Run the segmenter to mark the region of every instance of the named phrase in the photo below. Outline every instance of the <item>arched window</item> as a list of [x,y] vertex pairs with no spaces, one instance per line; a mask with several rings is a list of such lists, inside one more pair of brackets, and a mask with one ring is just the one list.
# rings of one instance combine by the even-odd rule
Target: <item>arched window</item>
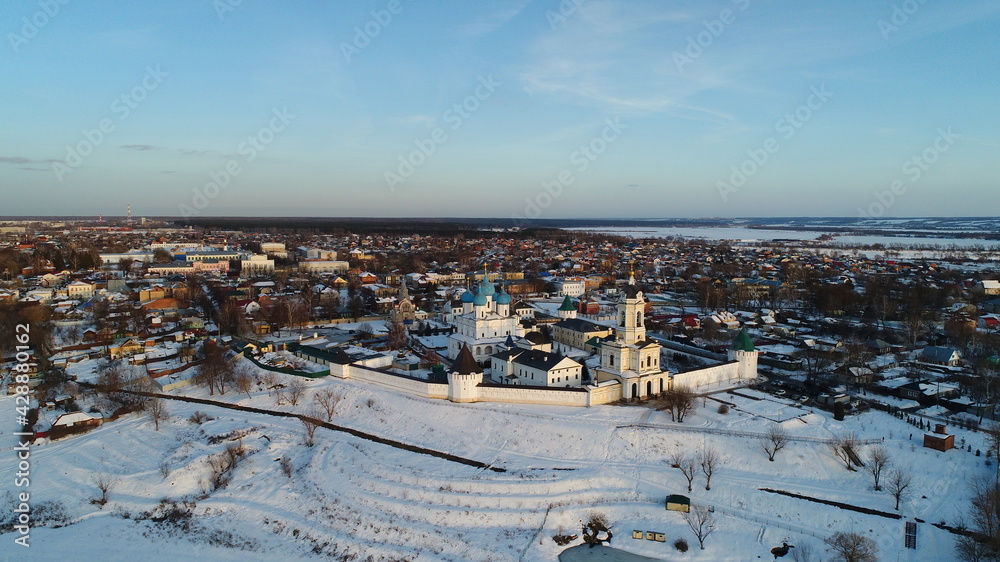
[[609,364],[610,366],[614,366],[614,357],[613,355],[609,355]]
[[636,326],[642,326],[643,315],[641,311],[640,311],[636,313]]

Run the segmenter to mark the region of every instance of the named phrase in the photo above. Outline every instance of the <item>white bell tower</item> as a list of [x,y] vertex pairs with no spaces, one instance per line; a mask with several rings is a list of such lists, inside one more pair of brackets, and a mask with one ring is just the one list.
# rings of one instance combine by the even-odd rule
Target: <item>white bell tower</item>
[[636,287],[634,276],[630,276],[629,282],[623,290],[617,306],[617,328],[618,336],[627,346],[646,339],[646,330],[644,322],[644,317],[646,301],[642,292]]

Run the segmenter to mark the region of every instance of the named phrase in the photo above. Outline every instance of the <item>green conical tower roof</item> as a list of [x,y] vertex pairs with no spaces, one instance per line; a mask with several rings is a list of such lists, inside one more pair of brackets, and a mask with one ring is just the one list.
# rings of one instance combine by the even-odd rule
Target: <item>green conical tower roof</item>
[[745,327],[740,329],[740,330],[729,349],[731,350],[751,352],[756,350],[756,349]]
[[574,306],[570,297],[567,294],[558,310],[561,311],[576,311],[576,307]]

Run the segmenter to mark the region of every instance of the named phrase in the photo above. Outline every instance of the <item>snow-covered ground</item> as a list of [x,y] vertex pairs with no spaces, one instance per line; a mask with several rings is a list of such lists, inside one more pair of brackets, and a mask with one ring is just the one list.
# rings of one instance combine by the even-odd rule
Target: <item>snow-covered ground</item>
[[[140,555],[157,560],[221,559],[319,559],[426,560],[555,560],[563,549],[550,538],[558,533],[579,534],[581,524],[597,511],[606,516],[615,534],[612,546],[652,558],[675,560],[771,560],[770,549],[783,543],[810,545],[824,558],[822,538],[844,529],[867,533],[879,543],[882,559],[952,560],[953,536],[928,524],[920,525],[919,551],[903,550],[903,522],[761,491],[771,488],[893,513],[894,499],[885,492],[875,492],[867,474],[847,471],[822,442],[793,442],[770,463],[756,438],[709,431],[764,432],[777,418],[792,436],[825,438],[852,430],[864,439],[883,439],[895,465],[913,473],[913,492],[900,508],[904,517],[956,524],[963,515],[968,478],[993,473],[982,458],[958,449],[944,453],[922,448],[913,426],[878,411],[836,422],[827,413],[799,408],[791,402],[748,390],[717,396],[738,406],[720,415],[717,400],[700,400],[680,431],[671,429],[669,414],[640,406],[602,406],[589,409],[497,404],[458,404],[409,396],[353,381],[330,378],[307,380],[310,395],[329,388],[342,397],[332,422],[399,441],[481,461],[506,472],[479,469],[320,428],[313,447],[304,446],[305,428],[298,420],[169,400],[169,418],[157,432],[147,414],[131,414],[86,434],[31,449],[31,503],[59,502],[73,524],[33,529],[30,550],[15,551],[18,559],[130,559]],[[687,482],[668,460],[677,447],[694,456],[704,448],[716,448],[724,459],[707,492],[700,473],[689,496],[694,503],[714,506],[718,527],[701,550],[680,514],[663,509],[666,494],[687,493]],[[315,407],[309,395],[296,406],[280,404],[266,390],[209,397],[203,388],[186,388],[185,395],[275,410],[306,412]],[[225,488],[211,491],[208,458],[239,442],[249,451]],[[0,474],[9,475],[4,488],[12,492],[16,460],[9,436],[0,451]],[[89,502],[98,494],[93,479],[102,472],[117,481],[103,510]],[[160,504],[186,501],[190,515],[162,521]],[[666,534],[666,543],[631,539],[633,529]],[[978,434],[955,430],[976,449],[983,446]],[[214,418],[199,425],[188,420],[197,409]],[[14,412],[13,398],[0,397],[0,412]],[[672,545],[682,537],[693,547],[682,555]],[[291,477],[282,470],[283,457],[289,458]]]

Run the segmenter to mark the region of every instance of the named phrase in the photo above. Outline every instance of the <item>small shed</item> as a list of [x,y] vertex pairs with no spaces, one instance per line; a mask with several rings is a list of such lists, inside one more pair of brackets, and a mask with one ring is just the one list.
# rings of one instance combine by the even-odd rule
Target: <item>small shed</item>
[[685,513],[690,511],[690,500],[687,496],[674,494],[666,497],[666,510],[685,512]]
[[934,449],[943,452],[954,448],[954,435],[947,434],[945,424],[937,424],[933,433],[924,435],[924,447]]

